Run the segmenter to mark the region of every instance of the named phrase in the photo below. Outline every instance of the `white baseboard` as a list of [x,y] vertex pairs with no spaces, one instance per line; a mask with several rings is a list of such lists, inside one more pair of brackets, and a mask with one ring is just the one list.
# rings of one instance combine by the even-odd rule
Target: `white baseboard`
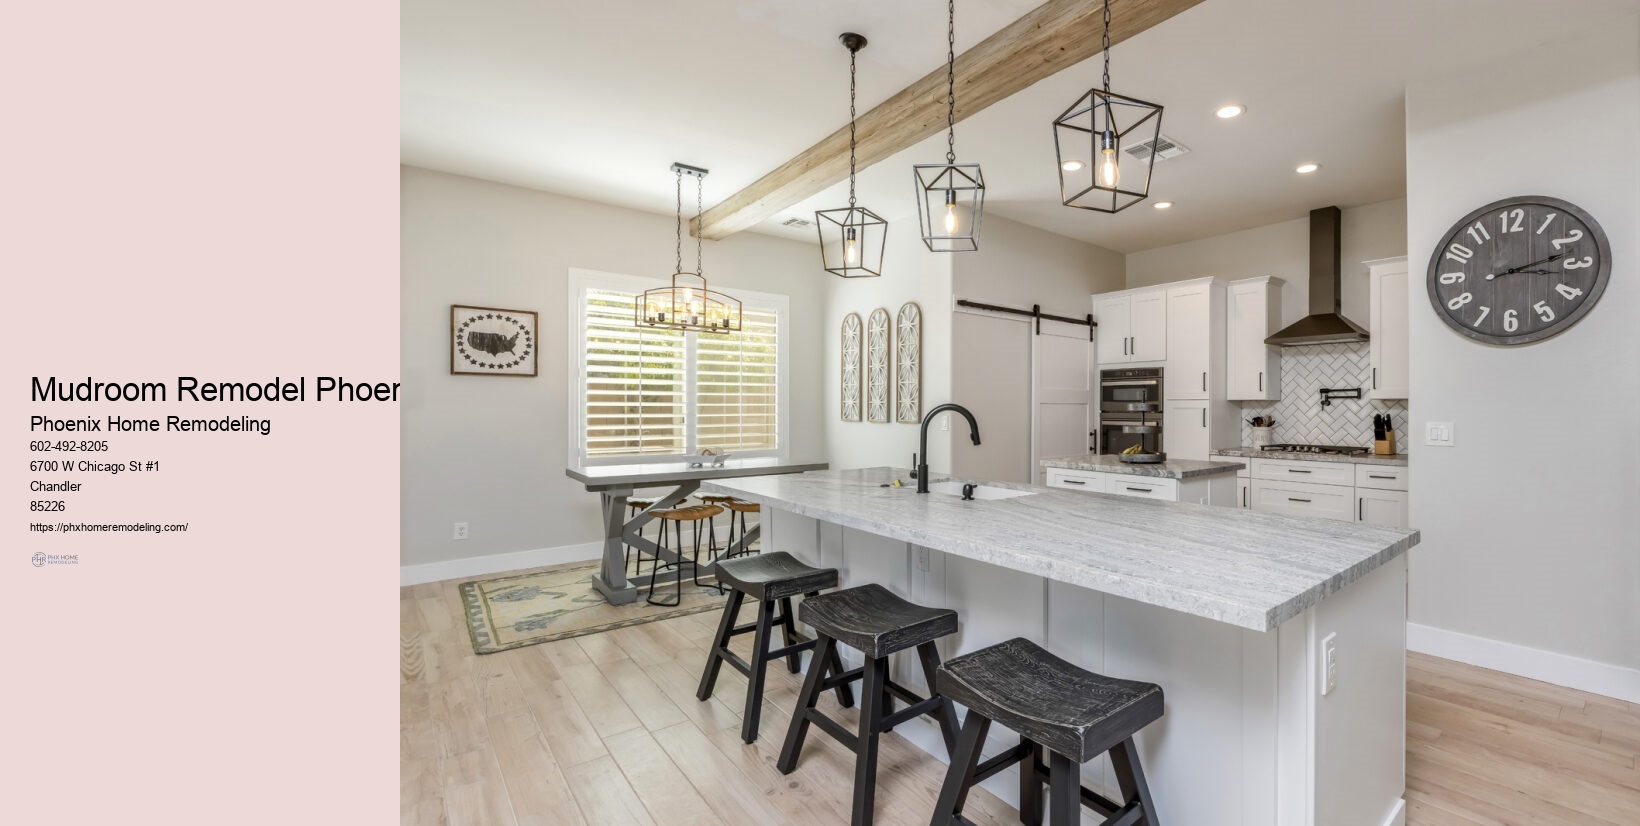
[[405,586],[465,577],[479,576],[529,568],[583,561],[595,561],[601,558],[603,551],[603,542],[590,542],[578,544],[473,557],[407,566],[401,566],[401,586]]
[[1640,670],[1484,638],[1409,622],[1407,628],[1407,646],[1409,650],[1631,702],[1640,702]]
[[1406,826],[1406,806],[1404,798],[1397,798],[1397,799],[1391,812],[1384,822],[1383,826]]

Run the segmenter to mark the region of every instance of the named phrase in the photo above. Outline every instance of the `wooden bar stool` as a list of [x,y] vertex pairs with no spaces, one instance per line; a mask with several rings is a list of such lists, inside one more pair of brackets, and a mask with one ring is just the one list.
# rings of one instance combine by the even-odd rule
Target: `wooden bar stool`
[[[695,585],[706,585],[698,579],[701,533],[698,528],[700,522],[723,511],[715,505],[708,505],[654,511],[653,516],[662,521],[658,544],[659,548],[654,560],[649,579],[649,593],[645,601],[651,605],[669,607],[681,604],[682,566],[688,564],[692,567],[691,578]],[[665,538],[667,522],[673,525],[676,542],[676,562],[665,563],[667,568],[677,568],[675,597],[671,602],[660,601],[655,598],[655,580],[661,571],[664,552],[672,549],[667,548]],[[694,523],[693,554],[690,560],[683,559],[682,526],[684,522]],[[642,553],[640,553],[639,572],[641,577]],[[714,583],[708,587],[719,588]]]
[[[970,788],[1016,762],[1020,765],[1021,822],[1040,825],[1046,812],[1051,826],[1072,826],[1079,823],[1082,805],[1108,817],[1103,826],[1160,826],[1132,735],[1163,715],[1163,691],[1155,684],[1112,678],[1084,670],[1055,656],[1028,640],[1018,638],[952,658],[938,669],[939,692],[970,709],[939,796],[931,826],[967,823],[959,816]],[[1112,801],[1080,785],[1080,765],[1105,752],[1109,753],[1123,801]],[[1000,723],[1021,735],[1020,745],[981,763],[981,750],[992,721]],[[1043,783],[1048,784],[1047,806],[1043,796]],[[1047,766],[1043,761],[1044,749],[1050,754]]]
[[[794,770],[811,722],[852,750],[857,755],[851,821],[854,826],[868,826],[872,823],[879,735],[916,716],[928,714],[938,721],[949,753],[956,740],[956,714],[951,700],[934,691],[935,675],[941,663],[933,641],[957,631],[958,617],[954,610],[924,607],[908,602],[878,584],[869,584],[808,598],[800,605],[799,618],[816,630],[819,647],[816,659],[836,657],[838,643],[850,645],[866,655],[863,667],[829,678],[820,670],[811,667],[800,694],[777,766],[784,775]],[[815,708],[820,692],[843,685],[855,679],[862,680],[858,732],[852,733]],[[912,647],[917,650],[931,695],[924,699],[889,679],[889,655]],[[911,705],[894,712],[893,695]]]
[[760,504],[755,502],[748,502],[737,500],[732,500],[726,505],[730,511],[729,535],[726,548],[731,550],[731,556],[738,556],[753,553],[752,549],[744,546],[739,553],[732,553],[736,536],[736,520],[738,516],[739,528],[738,536],[744,541],[747,531],[745,518],[747,513],[760,514]]
[[[717,582],[731,588],[696,696],[701,702],[710,699],[722,663],[727,662],[749,678],[742,732],[743,742],[750,743],[757,739],[766,668],[769,660],[785,657],[792,674],[800,671],[800,652],[814,648],[817,641],[800,636],[795,629],[792,598],[799,595],[810,597],[838,584],[837,569],[811,567],[782,551],[724,560],[716,564]],[[810,662],[810,673],[842,673],[842,663],[834,649],[824,659],[818,652]],[[751,663],[727,649],[732,636],[755,631]],[[741,603],[748,596],[758,600],[758,618],[753,624],[735,626]],[[852,694],[845,684],[837,687],[837,700],[845,707],[852,706]],[[771,637],[775,625],[781,626],[785,647],[771,650]],[[777,603],[782,613],[773,613]]]
[[[731,495],[696,495],[702,502],[708,505],[713,505],[726,509],[730,509],[730,503],[736,501]],[[708,520],[709,549],[712,553],[712,557],[715,561],[718,548],[715,532],[715,518]],[[734,514],[730,513],[730,529],[732,535]]]

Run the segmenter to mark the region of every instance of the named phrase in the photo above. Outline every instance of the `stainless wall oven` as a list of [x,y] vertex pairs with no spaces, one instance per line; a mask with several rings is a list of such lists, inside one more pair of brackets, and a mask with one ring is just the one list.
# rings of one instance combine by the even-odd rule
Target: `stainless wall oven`
[[[1164,450],[1162,424],[1163,372],[1161,368],[1127,368],[1101,370],[1099,387],[1100,407],[1099,452],[1106,454],[1119,453],[1133,445],[1142,444],[1146,450],[1160,452]],[[1123,425],[1135,425],[1141,423],[1141,414],[1129,409],[1131,404],[1153,404],[1157,406],[1157,412],[1142,414],[1145,423],[1157,425],[1159,429],[1153,434],[1132,434],[1123,432]]]

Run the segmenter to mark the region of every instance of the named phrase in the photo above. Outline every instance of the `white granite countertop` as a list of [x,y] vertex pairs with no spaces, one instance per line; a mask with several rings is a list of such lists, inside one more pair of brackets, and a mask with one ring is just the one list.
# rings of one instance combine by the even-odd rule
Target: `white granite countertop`
[[1210,461],[1171,459],[1163,462],[1146,464],[1122,462],[1117,455],[1088,453],[1040,460],[1039,464],[1044,467],[1082,470],[1176,479],[1232,473],[1247,465],[1243,462]]
[[1371,454],[1353,455],[1322,454],[1263,450],[1258,448],[1244,446],[1214,450],[1214,455],[1248,458],[1258,458],[1363,464],[1398,466],[1408,466],[1408,454],[1378,455]]
[[[1334,520],[1291,517],[1233,508],[1169,502],[1007,483],[985,483],[1033,493],[1009,499],[966,501],[953,494],[917,494],[908,471],[883,467],[708,481],[700,486],[703,492],[723,494],[960,556],[1259,631],[1269,631],[1418,543],[1419,532]],[[881,487],[897,477],[906,487]]]

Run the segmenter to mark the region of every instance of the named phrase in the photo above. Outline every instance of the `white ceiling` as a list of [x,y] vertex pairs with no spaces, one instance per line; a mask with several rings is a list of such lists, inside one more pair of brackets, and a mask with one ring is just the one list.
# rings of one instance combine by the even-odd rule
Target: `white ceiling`
[[[858,57],[859,108],[863,112],[945,62],[945,3],[934,0],[602,0],[595,2],[404,0],[401,5],[401,162],[669,215],[674,213],[672,162],[706,167],[705,205],[711,207],[847,122],[848,53],[836,40],[841,31],[859,31],[871,41]],[[1126,253],[1305,216],[1313,207],[1372,203],[1405,195],[1403,87],[1411,79],[1539,48],[1640,6],[1640,0],[1208,0],[1113,49],[1112,91],[1164,104],[1163,132],[1193,151],[1157,164],[1149,200],[1114,216],[1059,205],[1051,120],[1099,79],[1100,57],[1057,74],[957,124],[958,161],[982,163],[987,185],[986,212]],[[910,164],[943,161],[944,133],[859,173],[859,202],[891,220],[915,214]],[[958,0],[957,47],[959,53],[1038,5],[1038,0]],[[786,230],[778,221],[846,204],[846,186],[840,184],[765,221],[756,230],[813,241],[813,230]],[[1212,114],[1226,101],[1247,105],[1247,114],[1227,122]],[[1313,176],[1292,172],[1304,160],[1324,164]],[[1163,198],[1178,204],[1165,212],[1148,205]]]

